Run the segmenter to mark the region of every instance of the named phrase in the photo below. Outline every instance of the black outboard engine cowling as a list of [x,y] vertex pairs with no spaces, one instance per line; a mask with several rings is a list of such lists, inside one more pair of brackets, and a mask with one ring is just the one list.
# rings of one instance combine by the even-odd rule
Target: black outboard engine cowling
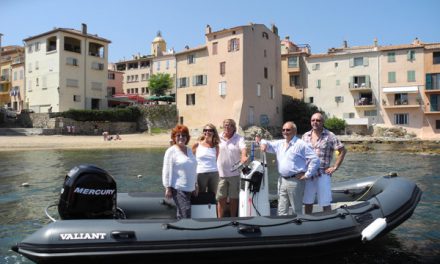
[[93,165],[88,165],[86,164],[77,166],[71,169],[66,176],[60,196],[58,207],[59,216],[63,219],[103,219],[114,218],[116,214],[116,200],[117,192],[116,183],[112,176],[106,171]]

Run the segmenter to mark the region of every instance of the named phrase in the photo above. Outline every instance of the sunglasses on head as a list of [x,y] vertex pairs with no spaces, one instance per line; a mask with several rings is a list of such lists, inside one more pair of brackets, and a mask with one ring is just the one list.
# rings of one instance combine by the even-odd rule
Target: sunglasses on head
[[203,129],[203,132],[211,132],[211,133],[215,131],[212,129]]

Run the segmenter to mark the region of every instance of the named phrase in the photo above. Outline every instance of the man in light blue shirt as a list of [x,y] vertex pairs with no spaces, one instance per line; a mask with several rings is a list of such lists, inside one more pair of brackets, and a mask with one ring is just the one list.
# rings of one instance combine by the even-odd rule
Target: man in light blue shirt
[[[272,141],[261,140],[261,144],[260,149],[267,152],[276,154],[278,170],[280,176],[278,182],[278,215],[287,215],[289,211],[289,206],[292,206],[295,213],[302,214],[302,205],[304,193],[305,180],[315,175],[319,169],[320,161],[318,157],[310,146],[302,140],[296,136],[297,130],[295,123],[290,121],[283,124],[282,134],[284,139]],[[260,143],[260,138],[256,138],[257,143]]]

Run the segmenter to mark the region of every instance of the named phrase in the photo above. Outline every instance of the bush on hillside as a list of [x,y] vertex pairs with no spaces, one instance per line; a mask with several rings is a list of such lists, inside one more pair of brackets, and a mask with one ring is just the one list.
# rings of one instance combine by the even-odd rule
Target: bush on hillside
[[324,127],[333,132],[334,133],[339,135],[344,133],[346,127],[346,123],[345,120],[337,118],[338,117],[333,117],[326,120],[325,119]]
[[122,122],[136,122],[141,114],[140,110],[136,107],[128,107],[126,108],[120,108],[105,110],[81,110],[71,109],[65,112],[55,113],[51,114],[52,117],[60,116],[65,118],[69,118],[78,121],[99,121]]

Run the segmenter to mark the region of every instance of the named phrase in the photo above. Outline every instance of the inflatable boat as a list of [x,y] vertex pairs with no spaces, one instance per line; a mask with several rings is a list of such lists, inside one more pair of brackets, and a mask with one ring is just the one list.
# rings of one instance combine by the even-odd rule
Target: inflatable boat
[[317,248],[321,251],[328,247],[358,243],[367,243],[397,227],[411,216],[421,198],[422,192],[412,181],[393,174],[382,176],[374,176],[332,184],[333,202],[331,212],[316,212],[309,215],[301,215],[276,216],[276,199],[272,199],[268,192],[267,171],[264,162],[254,161],[247,165],[240,165],[242,183],[240,194],[239,217],[217,218],[215,198],[210,193],[200,193],[192,202],[192,218],[177,220],[174,202],[164,199],[163,194],[131,193],[117,193],[116,183],[111,175],[104,170],[92,165],[80,165],[70,170],[65,179],[58,204],[59,220],[47,214],[53,221],[40,229],[12,247],[13,250],[37,263],[66,263],[105,262],[128,263],[145,262],[155,258],[162,260],[179,256],[188,256],[193,260],[197,254],[216,254],[216,252],[229,251],[222,258],[233,253],[260,252],[287,249],[291,252]]

